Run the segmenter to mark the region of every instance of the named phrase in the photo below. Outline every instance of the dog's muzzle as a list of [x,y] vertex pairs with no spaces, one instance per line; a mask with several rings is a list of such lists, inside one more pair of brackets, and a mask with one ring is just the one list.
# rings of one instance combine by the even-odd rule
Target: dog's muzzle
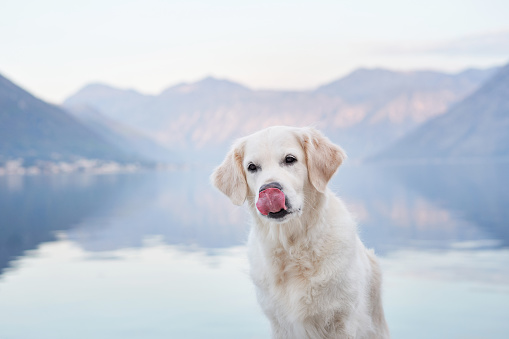
[[285,194],[283,193],[281,185],[275,182],[264,185],[260,188],[258,200],[256,206],[260,213],[271,218],[280,218],[287,214],[287,210]]

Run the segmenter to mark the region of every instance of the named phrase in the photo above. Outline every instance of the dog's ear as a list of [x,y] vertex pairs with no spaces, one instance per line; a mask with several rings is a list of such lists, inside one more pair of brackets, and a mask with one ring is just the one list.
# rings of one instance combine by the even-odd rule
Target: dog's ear
[[242,165],[244,154],[244,143],[240,141],[235,143],[220,166],[215,169],[211,176],[212,183],[222,192],[229,197],[233,204],[238,205],[242,205],[246,198],[247,194],[247,183]]
[[324,193],[328,183],[341,164],[346,158],[346,153],[338,146],[332,143],[329,139],[313,128],[305,128],[301,136],[301,143],[306,155],[308,174],[309,179],[311,183],[319,192]]

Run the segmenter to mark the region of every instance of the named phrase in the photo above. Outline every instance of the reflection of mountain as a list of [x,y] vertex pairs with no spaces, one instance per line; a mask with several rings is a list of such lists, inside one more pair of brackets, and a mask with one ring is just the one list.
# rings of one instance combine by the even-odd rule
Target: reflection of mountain
[[435,72],[411,72],[405,73],[376,69],[372,70],[359,70],[344,78],[313,91],[292,92],[278,91],[255,91],[230,81],[207,78],[194,84],[183,84],[172,87],[155,96],[143,95],[132,90],[121,90],[102,85],[89,85],[66,100],[65,105],[88,105],[101,111],[110,118],[140,129],[148,135],[152,135],[164,145],[195,151],[206,150],[227,144],[233,139],[270,125],[280,124],[301,126],[314,125],[327,131],[332,139],[344,145],[352,157],[376,151],[383,147],[424,121],[445,111],[449,106],[472,92],[488,77],[492,74],[493,70],[472,70],[452,75]]
[[0,75],[0,165],[3,161],[15,158],[54,160],[74,160],[78,158],[88,158],[118,160],[134,160],[120,150],[103,139],[60,108],[41,101]]
[[419,166],[410,166],[403,171],[394,172],[407,187],[420,193],[426,198],[456,214],[460,218],[471,222],[481,229],[492,239],[499,239],[502,246],[509,247],[509,211],[507,207],[509,203],[509,164],[490,164],[486,165],[480,164],[467,166],[463,164],[449,165]]
[[243,243],[247,234],[247,219],[243,215],[243,209],[231,209],[230,202],[226,199],[221,199],[218,192],[213,189],[208,182],[208,173],[202,172],[185,171],[169,173],[151,173],[138,176],[139,183],[131,188],[131,193],[123,196],[122,200],[115,202],[115,207],[109,210],[107,215],[99,219],[91,218],[85,220],[67,233],[68,237],[77,242],[86,249],[92,251],[104,251],[130,247],[141,247],[145,238],[153,236],[161,237],[164,242],[168,244],[209,249],[235,246]]
[[[362,238],[381,253],[407,247],[434,248],[449,248],[453,243],[499,238],[503,245],[509,243],[509,235],[505,229],[504,219],[508,216],[504,208],[509,200],[509,191],[501,189],[508,186],[508,180],[503,178],[503,168],[495,167],[489,169],[466,171],[460,176],[455,175],[457,168],[393,167],[364,166],[341,169],[332,185],[349,204],[360,219]],[[141,246],[144,238],[151,235],[161,235],[164,242],[204,248],[216,248],[240,245],[246,238],[250,216],[242,209],[235,206],[208,185],[206,172],[196,172],[162,173],[143,178],[143,185],[139,186],[102,220],[89,219],[67,233],[88,250],[111,250],[116,248]],[[447,188],[446,192],[430,194],[435,191],[440,192],[441,187]],[[477,192],[467,198],[469,190]]]
[[[94,176],[86,175],[21,177],[0,177],[0,269],[6,268],[9,261],[44,242],[55,240],[55,231],[63,230],[65,235],[88,251],[103,251],[142,246],[145,239],[156,236],[166,243],[187,248],[214,249],[242,245],[247,236],[249,217],[243,209],[233,205],[208,183],[209,170],[173,172],[152,172],[131,174]],[[380,253],[411,247],[422,248],[449,248],[453,243],[492,239],[498,239],[501,246],[509,246],[509,212],[506,208],[509,201],[509,166],[452,166],[346,166],[341,168],[331,187],[339,193],[357,215],[363,240]]]
[[121,248],[142,246],[145,238],[152,236],[162,236],[165,243],[203,248],[222,248],[241,244],[246,237],[246,220],[242,215],[242,208],[231,211],[228,199],[218,199],[219,194],[208,183],[208,173],[197,174],[193,172],[151,173],[94,176],[77,174],[68,176],[0,177],[0,273],[11,260],[36,247],[41,243],[55,240],[55,232],[64,231],[67,236],[89,250],[112,250]]
[[506,221],[509,217],[509,211],[505,208],[509,202],[509,179],[506,174],[509,167],[505,165],[493,166],[477,166],[466,168],[461,165],[451,166],[364,166],[340,171],[334,185],[360,220],[362,238],[370,245],[383,252],[405,247],[448,248],[452,243],[490,239],[498,239],[501,246],[509,246],[509,232]]
[[88,216],[101,210],[109,208],[109,203],[115,196],[123,193],[110,181],[111,177],[105,176],[97,176],[78,175],[74,176],[14,176],[0,177],[0,273],[12,259],[21,255],[28,250],[35,249],[40,243],[55,240],[55,231],[68,229]]
[[432,159],[439,158],[461,158],[466,159],[496,157],[509,158],[509,64],[498,71],[495,76],[488,81],[477,91],[453,107],[445,114],[429,121],[405,137],[388,150],[380,154],[380,158]]

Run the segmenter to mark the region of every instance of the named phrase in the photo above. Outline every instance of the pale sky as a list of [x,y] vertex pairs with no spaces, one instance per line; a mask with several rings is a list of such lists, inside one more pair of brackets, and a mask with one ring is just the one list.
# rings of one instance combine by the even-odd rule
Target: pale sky
[[0,0],[0,73],[45,100],[58,103],[88,83],[99,82],[122,88],[133,88],[143,93],[156,94],[175,83],[196,81],[209,75],[238,82],[254,89],[310,89],[338,78],[360,67],[383,67],[397,70],[430,69],[453,72],[469,67],[488,67],[509,62],[509,0],[431,0],[419,2],[398,0],[336,1],[317,0],[293,1],[262,0],[258,1],[227,0],[209,1],[199,0],[181,1],[145,0],[141,1],[99,0],[77,1],[49,0]]

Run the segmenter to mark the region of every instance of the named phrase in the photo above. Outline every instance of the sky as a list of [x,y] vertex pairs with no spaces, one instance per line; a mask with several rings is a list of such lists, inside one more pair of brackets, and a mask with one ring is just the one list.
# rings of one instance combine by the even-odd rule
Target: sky
[[380,0],[355,1],[337,0],[286,1],[270,0],[247,1],[237,0],[189,0],[185,1],[159,0],[130,1],[110,0],[67,1],[59,0],[0,0],[0,73],[42,99],[57,104],[89,83],[103,83],[122,88],[132,88],[147,94],[157,94],[167,87],[183,82],[192,82],[210,76],[236,81],[254,89],[276,89],[299,90],[311,89],[337,79],[360,67],[371,68],[380,67],[398,70],[428,69],[455,72],[470,67],[490,67],[509,63],[509,4],[508,0],[430,0],[426,1]]

